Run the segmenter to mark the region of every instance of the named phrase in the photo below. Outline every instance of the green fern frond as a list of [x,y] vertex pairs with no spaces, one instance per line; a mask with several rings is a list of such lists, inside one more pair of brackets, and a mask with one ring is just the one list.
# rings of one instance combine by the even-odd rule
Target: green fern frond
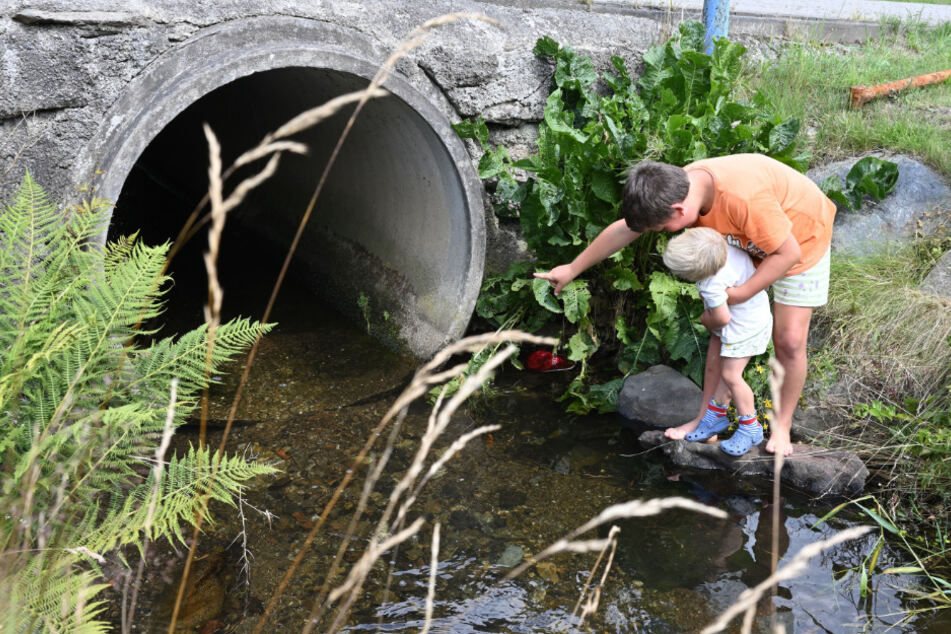
[[60,212],[48,200],[44,191],[27,175],[17,193],[14,203],[0,213],[0,232],[4,242],[0,254],[0,277],[3,281],[5,292],[0,295],[0,346],[16,357],[16,345],[23,334],[30,331],[29,325],[50,316],[56,306],[68,301],[69,291],[81,288],[96,259],[81,247],[99,232],[106,212],[105,205]]
[[156,300],[162,280],[160,273],[163,267],[167,247],[148,247],[138,243],[133,249],[131,259],[113,263],[111,275],[102,277],[100,283],[93,282],[81,298],[77,298],[74,307],[77,321],[81,323],[90,322],[97,326],[100,336],[89,353],[92,359],[96,358],[117,339],[129,338],[133,335],[132,327],[142,320],[152,318],[160,314],[160,306]]
[[97,590],[96,564],[63,554],[62,548],[86,547],[97,553],[130,544],[141,546],[145,538],[183,540],[183,530],[198,517],[209,519],[207,501],[216,500],[229,504],[248,478],[272,472],[273,468],[195,448],[166,464],[160,486],[154,486],[152,463],[164,427],[172,380],[181,379],[174,422],[179,424],[196,403],[197,394],[224,363],[247,348],[271,327],[240,319],[219,327],[209,363],[205,327],[174,340],[166,339],[140,351],[132,337],[139,322],[159,316],[168,279],[161,274],[168,245],[148,247],[129,237],[100,249],[89,247],[102,231],[109,205],[97,200],[62,212],[50,203],[42,189],[27,175],[13,201],[0,215],[0,457],[7,474],[0,483],[0,626],[14,630],[101,631],[104,626],[95,619],[102,606],[90,600]]
[[179,394],[185,396],[193,395],[207,386],[206,371],[212,373],[218,372],[221,366],[241,351],[252,345],[257,338],[271,330],[273,324],[262,324],[243,318],[230,321],[218,327],[212,353],[211,366],[207,368],[207,326],[203,325],[175,340],[168,338],[160,340],[147,350],[136,353],[132,361],[137,371],[135,380],[124,386],[126,390],[136,390],[146,386],[153,388],[168,385],[174,376],[180,380]]
[[99,582],[100,578],[91,570],[84,570],[78,556],[65,552],[47,552],[45,557],[34,558],[30,564],[23,567],[13,577],[4,577],[0,583],[0,607],[4,616],[0,622],[5,625],[4,631],[17,632],[82,632],[91,634],[110,631],[108,622],[97,620],[105,611],[106,602],[95,598],[99,593],[109,586]]
[[[268,465],[248,462],[239,456],[222,456],[219,460],[217,452],[212,453],[209,448],[197,448],[192,445],[185,456],[172,458],[166,466],[158,492],[158,498],[149,537],[154,540],[164,538],[185,543],[183,527],[192,524],[197,514],[210,523],[212,519],[204,502],[205,497],[234,506],[233,496],[242,490],[243,483],[253,477],[274,473],[276,469]],[[120,509],[110,511],[101,528],[84,539],[82,545],[96,552],[109,550],[129,544],[140,544],[147,521],[151,497],[156,494],[154,477],[150,474],[149,479],[127,493]]]

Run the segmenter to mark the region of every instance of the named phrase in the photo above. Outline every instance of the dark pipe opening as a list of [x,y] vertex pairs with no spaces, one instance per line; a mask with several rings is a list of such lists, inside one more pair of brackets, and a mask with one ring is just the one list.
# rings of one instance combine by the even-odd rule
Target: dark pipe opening
[[[377,332],[390,340],[407,339],[405,324],[409,320],[417,330],[444,332],[459,320],[460,300],[469,277],[471,238],[464,192],[458,169],[433,129],[412,107],[393,95],[367,102],[334,165],[291,266],[299,282],[354,318],[363,319],[357,300],[369,296],[377,318],[395,316],[388,331]],[[152,140],[131,169],[118,198],[109,237],[137,231],[150,244],[172,240],[208,188],[208,146],[202,127],[207,121],[219,140],[224,166],[297,114],[339,95],[364,88],[368,81],[353,74],[327,69],[290,67],[254,73],[213,90],[187,107]],[[222,243],[220,273],[227,300],[250,281],[273,281],[326,163],[354,106],[349,107],[294,138],[310,148],[307,156],[284,154],[276,174],[230,213]],[[176,283],[196,298],[190,312],[199,317],[205,279],[201,255],[208,242],[202,231],[176,257],[172,270]],[[244,177],[264,167],[263,160],[233,176],[226,185],[226,193]],[[260,316],[266,296],[254,310]],[[177,296],[171,301],[191,301]]]
[[[209,123],[219,141],[224,169],[273,130],[297,114],[335,96],[335,90],[301,89],[309,74],[306,69],[289,68],[254,74],[220,87],[189,106],[154,138],[131,169],[116,203],[109,232],[109,240],[138,231],[144,243],[152,245],[175,240],[179,231],[208,190],[209,146],[202,127]],[[312,154],[308,158],[284,154],[278,173],[229,214],[222,240],[219,261],[219,279],[226,292],[223,310],[228,317],[240,314],[260,318],[287,251],[254,226],[253,211],[262,204],[273,210],[278,205],[301,216],[318,176],[294,182],[279,172],[322,169],[346,115],[342,113],[305,137]],[[207,224],[175,255],[170,272],[175,283],[168,300],[184,329],[202,321],[202,307],[206,300],[207,278],[202,254],[208,249]],[[241,180],[263,168],[264,160],[240,170],[225,183],[226,196]],[[294,228],[289,219],[281,225],[291,236]],[[206,204],[199,216],[204,217],[210,209]]]

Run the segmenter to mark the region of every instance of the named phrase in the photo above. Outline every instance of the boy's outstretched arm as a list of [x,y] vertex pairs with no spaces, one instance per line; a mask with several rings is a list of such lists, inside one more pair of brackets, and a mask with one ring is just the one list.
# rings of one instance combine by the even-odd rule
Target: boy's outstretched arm
[[534,273],[535,277],[548,280],[554,285],[554,292],[556,296],[564,287],[585,270],[607,258],[628,245],[642,234],[629,229],[623,218],[609,225],[569,264],[557,266],[547,273]]
[[727,289],[728,299],[728,304],[735,304],[747,301],[760,291],[766,288],[779,279],[798,262],[801,256],[801,247],[791,233],[776,250],[765,257],[757,268],[755,273],[742,285]]

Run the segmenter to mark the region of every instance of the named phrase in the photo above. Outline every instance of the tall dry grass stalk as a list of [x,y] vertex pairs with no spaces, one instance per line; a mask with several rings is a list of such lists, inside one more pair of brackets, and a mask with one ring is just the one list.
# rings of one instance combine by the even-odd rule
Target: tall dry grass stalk
[[441,525],[438,521],[434,524],[433,531],[433,535],[431,543],[430,574],[428,583],[424,617],[424,627],[419,634],[428,634],[431,628],[434,609],[436,584],[438,569]]
[[[458,438],[426,467],[426,462],[436,443],[444,435],[452,416],[461,404],[487,381],[498,366],[506,361],[517,349],[511,345],[495,354],[475,373],[464,380],[458,390],[448,401],[444,400],[445,389],[436,401],[427,422],[427,427],[409,467],[394,487],[373,533],[372,544],[386,539],[406,523],[409,511],[423,488],[447,462],[472,440],[500,427],[496,425],[480,427]],[[351,571],[346,583],[329,591],[340,568],[344,548],[350,541],[353,529],[366,507],[366,501],[375,486],[397,437],[391,434],[384,452],[371,470],[344,539],[311,610],[304,632],[310,632],[328,610],[335,609],[335,616],[327,632],[334,632],[340,628],[366,579],[366,575],[383,550],[368,549],[358,563],[359,571],[355,577]],[[420,369],[371,435],[360,456],[366,455],[372,442],[391,420],[404,416],[409,405],[433,387],[462,375],[468,365],[460,364],[445,371],[438,371],[442,364],[434,362],[440,359],[447,360],[462,351],[475,352],[506,341],[554,346],[555,340],[513,331],[508,331],[464,339],[438,353],[432,362]],[[342,490],[340,486],[317,522],[321,524]],[[359,456],[347,475],[352,475],[362,460]]]
[[154,482],[150,496],[147,514],[144,529],[145,537],[135,577],[131,582],[131,597],[127,599],[130,588],[130,582],[125,583],[122,590],[121,609],[121,628],[124,633],[130,632],[133,624],[138,595],[144,571],[144,567],[151,543],[151,530],[159,498],[165,470],[165,456],[174,433],[174,417],[177,400],[178,378],[173,378],[171,382],[169,405],[161,439],[154,453],[153,476]]
[[[691,510],[725,520],[729,516],[722,510],[681,497],[672,497],[652,500],[635,500],[608,507],[595,517],[510,571],[503,579],[508,580],[514,579],[531,567],[557,554],[564,553],[573,553],[580,554],[594,552],[599,553],[572,612],[572,619],[578,621],[570,625],[577,628],[583,627],[584,620],[598,609],[602,589],[612,565],[620,528],[613,524],[606,538],[600,539],[578,540],[578,537],[602,525],[622,519],[651,516],[668,509],[677,508]],[[609,554],[597,585],[591,583],[605,553]]]
[[[781,524],[781,475],[785,457],[782,451],[774,451],[773,489],[772,510],[771,559],[770,566],[771,574],[775,575],[778,568],[779,554],[779,539]],[[785,371],[782,365],[774,357],[770,357],[769,362],[770,373],[769,378],[769,385],[772,398],[773,410],[768,412],[769,419],[775,420],[777,411],[781,411],[785,404],[781,398],[781,389],[785,376]],[[775,631],[777,626],[775,606],[771,603],[770,607],[772,624]],[[771,595],[775,596],[778,586],[774,584],[771,588]]]
[[[578,600],[572,611],[572,618],[578,620],[578,626],[581,627],[588,616],[597,612],[600,600],[601,590],[606,582],[609,573],[611,569],[616,551],[620,529],[617,525],[613,525],[609,531],[605,546],[600,552],[590,571]],[[608,557],[603,569],[602,574],[597,584],[592,584],[593,577],[606,553]]]
[[[213,326],[216,314],[220,315],[222,293],[217,277],[217,250],[226,212],[238,205],[249,192],[267,179],[275,171],[282,152],[304,153],[307,149],[303,144],[282,140],[316,125],[334,114],[341,108],[351,103],[357,104],[337,142],[320,177],[290,246],[260,322],[267,323],[291,261],[332,167],[358,115],[368,100],[388,94],[380,88],[388,77],[396,62],[424,41],[429,30],[462,18],[474,19],[492,23],[497,22],[481,14],[469,13],[454,13],[432,19],[415,30],[386,60],[365,90],[343,95],[296,117],[265,137],[259,145],[243,154],[223,173],[220,158],[220,149],[212,131],[206,124],[205,131],[210,147],[209,192],[187,221],[169,255],[169,260],[192,233],[197,216],[206,202],[211,202],[210,220],[213,226],[209,234],[209,253],[205,255],[209,278],[209,299],[206,317],[209,322],[209,346],[214,345]],[[219,447],[219,456],[224,449],[260,342],[259,337],[251,348],[230,409]],[[226,200],[223,196],[224,182],[237,168],[268,156],[269,161],[264,170],[240,183]],[[197,515],[190,547],[168,631],[173,633],[202,524],[202,517]],[[200,438],[204,438],[207,418],[207,403],[203,398]],[[263,623],[286,584],[282,580],[282,587],[273,598],[260,622]],[[312,538],[306,541],[305,551],[309,546]],[[300,563],[296,558],[292,570]]]

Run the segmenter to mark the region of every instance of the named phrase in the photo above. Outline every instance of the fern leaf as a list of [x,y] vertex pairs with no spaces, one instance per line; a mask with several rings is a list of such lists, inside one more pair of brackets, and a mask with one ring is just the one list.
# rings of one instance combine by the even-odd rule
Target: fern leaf
[[109,513],[99,529],[84,539],[82,545],[94,551],[104,551],[130,544],[140,544],[147,521],[151,497],[158,494],[156,509],[151,520],[151,531],[148,537],[154,540],[165,538],[185,544],[183,528],[193,522],[197,514],[210,523],[212,519],[205,503],[205,497],[234,506],[233,495],[241,490],[244,482],[250,478],[275,472],[276,468],[258,463],[250,463],[239,456],[220,456],[207,448],[190,447],[185,456],[172,458],[166,466],[160,487],[156,488],[153,476],[129,492],[119,509]]
[[176,377],[180,380],[179,394],[185,397],[197,393],[208,384],[205,372],[216,373],[221,366],[272,328],[272,324],[262,324],[243,318],[233,320],[219,326],[213,347],[210,368],[208,364],[207,325],[203,325],[175,340],[168,338],[160,340],[147,350],[137,353],[133,360],[136,371],[136,378],[125,386],[126,390],[132,391],[148,386],[165,391],[172,378]]

